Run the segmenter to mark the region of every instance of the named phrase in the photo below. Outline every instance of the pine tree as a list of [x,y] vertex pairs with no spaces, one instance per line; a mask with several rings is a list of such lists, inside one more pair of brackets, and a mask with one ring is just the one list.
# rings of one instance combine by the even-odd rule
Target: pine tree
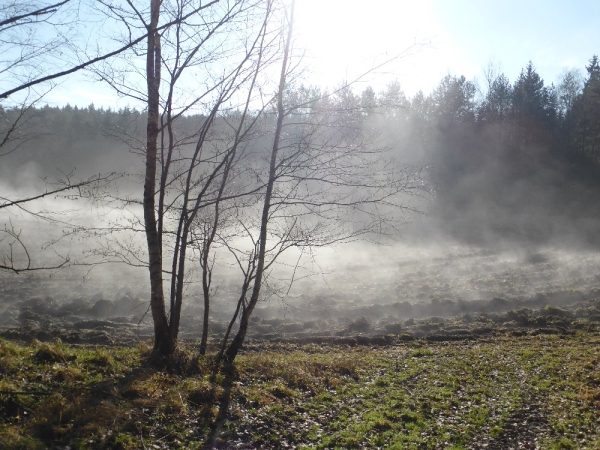
[[536,71],[531,61],[521,73],[515,83],[513,90],[513,111],[519,116],[524,117],[542,124],[550,125],[556,113],[553,93],[553,89],[544,86],[544,82]]
[[588,76],[584,84],[582,93],[575,102],[573,106],[573,120],[575,123],[575,137],[573,141],[573,145],[578,153],[596,160],[600,157],[600,63],[597,55],[593,55],[586,67]]
[[503,122],[509,115],[512,105],[512,89],[509,80],[503,73],[494,79],[491,83],[485,98],[480,107],[478,113],[478,120],[481,122],[491,123],[496,122]]
[[465,76],[457,77],[448,75],[442,79],[436,90],[432,93],[431,98],[433,106],[433,114],[437,119],[441,126],[445,127],[460,123],[470,123],[474,121],[475,115],[475,103],[474,99],[476,90],[475,85],[471,82],[466,80]]
[[512,104],[512,117],[516,126],[520,129],[516,143],[517,147],[528,149],[541,146],[547,146],[551,144],[553,135],[556,131],[557,117],[557,104],[554,86],[546,87],[543,80],[536,71],[531,60],[526,67],[520,74],[513,87]]

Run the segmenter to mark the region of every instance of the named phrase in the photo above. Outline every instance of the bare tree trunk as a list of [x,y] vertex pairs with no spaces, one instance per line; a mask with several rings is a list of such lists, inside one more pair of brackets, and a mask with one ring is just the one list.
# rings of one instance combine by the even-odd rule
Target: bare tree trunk
[[293,29],[294,3],[292,0],[288,29],[288,34],[286,40],[277,95],[277,120],[270,161],[269,176],[263,206],[259,244],[258,260],[255,280],[251,297],[247,306],[244,310],[240,320],[240,326],[238,332],[232,341],[227,350],[225,357],[228,362],[232,362],[237,355],[245,339],[248,327],[250,317],[258,301],[262,284],[265,266],[265,261],[269,219],[269,213],[271,205],[271,200],[276,177],[277,157],[280,145],[281,135],[285,113],[283,105],[284,90],[286,86],[289,54]]
[[[235,156],[237,143],[233,149],[225,168],[222,179],[214,211],[214,216],[211,229],[205,232],[205,240],[201,255],[202,279],[202,283],[204,303],[203,326],[201,341],[199,351],[200,355],[206,355],[208,337],[210,310],[210,289],[212,278],[212,269],[209,265],[209,258],[212,245],[214,241],[219,224],[220,214],[220,204],[226,184],[227,184],[231,167]],[[238,136],[235,137],[237,142]]]
[[[185,270],[185,262],[187,250],[187,245],[189,230],[188,218],[184,218],[183,228],[180,239],[181,243],[179,250],[179,255],[178,270],[176,274],[176,290],[170,316],[171,335],[175,341],[178,335],[183,297]],[[188,215],[184,210],[184,214]]]
[[[210,307],[210,276],[209,269],[203,267],[202,280],[203,295],[204,301],[203,324],[201,341],[199,349],[199,355],[206,355],[208,336],[209,327]],[[205,258],[205,263],[208,264],[207,258]]]
[[154,325],[155,338],[154,343],[154,350],[165,356],[173,352],[174,342],[171,336],[165,309],[162,274],[162,252],[155,212],[155,197],[156,183],[158,127],[159,115],[159,89],[161,76],[160,71],[161,62],[160,55],[160,37],[157,31],[160,9],[160,0],[151,0],[151,19],[148,29],[148,37],[146,69],[148,97],[147,143],[146,150],[146,167],[143,202],[145,230],[149,254],[149,269],[151,289],[151,309]]
[[[215,214],[212,227],[207,237],[206,235],[201,256],[202,278],[202,283],[204,303],[203,325],[201,341],[199,351],[200,355],[205,355],[207,348],[209,326],[210,308],[210,290],[212,278],[212,267],[209,266],[209,259],[211,247],[215,237],[219,221],[219,201],[216,202],[215,209]],[[222,195],[223,189],[227,180],[227,170],[224,175],[219,194],[219,199]]]
[[247,332],[250,318],[251,314],[251,310],[248,308],[244,310],[244,311],[240,320],[240,326],[238,331],[236,335],[229,346],[225,354],[225,360],[230,363],[234,360],[238,353],[245,339]]
[[239,314],[240,310],[244,304],[247,291],[249,287],[250,275],[248,275],[245,280],[242,288],[242,292],[238,301],[236,309],[229,324],[222,342],[220,350],[215,359],[215,366],[218,366],[222,360],[226,349],[229,336]]

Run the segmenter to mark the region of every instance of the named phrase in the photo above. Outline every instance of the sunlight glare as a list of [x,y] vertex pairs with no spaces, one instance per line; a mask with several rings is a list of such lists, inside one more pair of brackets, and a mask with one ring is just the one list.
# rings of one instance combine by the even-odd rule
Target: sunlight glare
[[[304,51],[305,62],[310,71],[311,83],[333,87],[345,81],[351,82],[373,68],[398,56],[403,55],[362,78],[358,89],[371,85],[378,90],[397,78],[407,93],[413,93],[421,89],[428,91],[432,84],[428,79],[439,80],[439,69],[434,70],[430,45],[444,37],[444,30],[438,25],[429,1],[372,0],[368,3],[356,0],[299,0],[296,5],[296,47]],[[439,59],[434,66],[439,66]]]

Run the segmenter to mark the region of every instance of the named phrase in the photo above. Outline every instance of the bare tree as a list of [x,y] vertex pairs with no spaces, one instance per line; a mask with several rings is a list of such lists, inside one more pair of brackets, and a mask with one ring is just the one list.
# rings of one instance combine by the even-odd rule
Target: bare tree
[[[239,0],[225,4],[216,1],[204,4],[195,16],[186,14],[189,3],[164,3],[152,0],[149,10],[139,10],[129,3],[129,10],[114,10],[117,18],[129,24],[129,28],[143,27],[149,31],[145,49],[135,46],[120,67],[129,67],[125,73],[104,66],[96,73],[120,93],[147,103],[147,122],[145,140],[138,148],[145,162],[142,230],[146,236],[155,337],[154,348],[159,355],[169,355],[176,349],[184,294],[190,276],[189,261],[198,257],[205,308],[200,353],[206,352],[210,309],[210,293],[215,257],[215,246],[228,250],[244,275],[236,310],[223,344],[223,351],[238,317],[241,324],[226,356],[232,361],[245,338],[248,322],[271,270],[284,252],[292,248],[304,249],[343,241],[374,232],[382,233],[403,204],[397,203],[398,196],[415,188],[414,180],[396,175],[394,167],[386,164],[376,144],[355,126],[345,105],[336,105],[334,99],[349,91],[349,85],[323,96],[298,95],[292,87],[297,65],[290,62],[291,17],[286,23],[275,19],[286,9],[274,1]],[[276,86],[268,86],[270,64],[282,60],[281,73]],[[195,112],[198,126],[191,130],[183,130],[180,118]],[[234,242],[239,237],[251,241],[251,250],[237,248]],[[143,74],[133,60],[143,55],[146,67]],[[170,296],[165,295],[165,274],[169,280]],[[146,91],[139,90],[139,79],[145,79]],[[162,29],[161,20],[171,25]],[[193,78],[200,71],[202,78]],[[272,97],[264,92],[276,92]]]
[[[0,99],[7,99],[11,94],[22,91],[29,91],[36,86],[42,83],[41,79],[47,75],[46,70],[52,70],[60,61],[60,55],[66,50],[69,40],[72,36],[72,25],[75,20],[71,16],[74,10],[70,8],[78,0],[46,1],[39,1],[33,0],[20,2],[14,1],[7,2],[0,6],[0,48],[2,52],[0,59]],[[42,85],[42,89],[48,88]]]
[[[189,2],[181,2],[181,14],[170,14],[170,20],[154,27],[148,25],[131,1],[129,17],[121,6],[110,1],[87,3],[80,0],[68,0],[54,1],[33,0],[21,2],[13,1],[0,6],[0,94],[3,119],[0,130],[0,157],[5,157],[17,151],[22,142],[32,137],[21,133],[22,126],[35,111],[35,106],[54,85],[55,80],[85,69],[90,69],[102,62],[108,63],[103,67],[110,67],[122,54],[135,55],[140,44],[149,39],[157,40],[158,35],[183,24],[203,10],[219,2],[213,1],[207,4],[193,5]],[[90,195],[92,185],[98,188],[114,178],[116,174],[94,176],[84,180],[77,180],[71,175],[55,181],[44,181],[45,186],[40,192],[18,198],[8,193],[1,197],[0,209],[9,214],[17,208],[36,217],[55,222],[60,222],[32,208],[27,209],[24,205],[54,195],[79,193],[84,187],[86,195]],[[68,258],[64,257],[50,265],[34,265],[21,231],[10,222],[5,222],[2,241],[8,250],[2,257],[3,263],[1,268],[15,272],[62,267],[67,263]],[[86,47],[84,30],[93,24],[89,20],[100,22],[112,33],[116,33],[120,28],[126,30],[123,40],[97,40],[102,43],[91,51]],[[15,250],[21,248],[19,263]],[[137,26],[132,26],[132,18],[137,21]]]
[[[0,61],[0,99],[6,99],[18,93],[51,83],[68,75],[87,69],[127,52],[147,40],[152,33],[159,33],[178,23],[183,23],[191,17],[219,0],[190,7],[189,2],[184,2],[188,8],[184,15],[176,16],[152,30],[142,19],[141,26],[132,27],[125,10],[110,0],[102,0],[87,5],[80,0],[45,1],[41,0],[21,1],[14,0],[0,7],[0,43],[4,56]],[[80,31],[86,28],[84,20],[80,18],[80,8],[89,16],[95,13],[104,18],[117,19],[104,26],[117,34],[119,24],[127,30],[127,38],[117,42],[113,47],[105,48],[97,47],[92,53],[72,43],[74,29]],[[140,11],[133,7],[133,2],[127,2],[132,8],[137,20],[141,18]],[[65,57],[66,50],[71,57]]]
[[[95,72],[119,93],[144,102],[147,106],[146,136],[139,150],[145,160],[142,228],[146,236],[151,293],[150,305],[154,322],[155,339],[154,348],[159,354],[170,355],[176,347],[191,249],[200,248],[205,296],[205,316],[209,313],[209,258],[224,200],[248,196],[247,192],[232,189],[229,180],[239,159],[243,157],[243,148],[261,105],[253,103],[259,84],[258,79],[275,55],[271,49],[272,31],[268,27],[273,10],[273,1],[241,0],[226,2],[213,1],[198,6],[191,2],[163,2],[152,0],[148,10],[139,9],[130,1],[127,10],[115,8],[110,11],[116,19],[128,24],[128,29],[145,28],[148,36],[145,47],[133,46],[132,51],[112,66],[101,66]],[[205,220],[205,238],[199,248],[196,226],[208,209],[216,211],[211,228]],[[197,126],[190,130],[179,127],[182,117],[192,114],[197,118]],[[165,296],[164,275],[169,277],[170,295]],[[135,62],[142,56],[145,60],[144,72]],[[146,91],[139,89],[141,79],[145,79]],[[208,333],[206,320],[204,335]]]
[[[293,92],[293,76],[296,66],[293,62],[292,42],[294,1],[287,19],[279,83],[274,100],[274,119],[265,118],[264,126],[270,127],[271,144],[264,152],[266,166],[257,167],[255,175],[263,188],[260,192],[260,219],[256,222],[244,221],[239,224],[252,241],[252,248],[244,252],[228,247],[234,254],[245,277],[235,313],[217,359],[234,360],[245,340],[250,318],[258,302],[270,271],[282,255],[291,249],[303,250],[351,240],[363,236],[389,232],[402,214],[413,210],[404,200],[406,195],[416,194],[423,188],[417,172],[401,170],[391,161],[386,160],[386,149],[377,147],[377,134],[348,120],[348,111],[344,104],[335,104],[335,96],[342,97],[349,88],[347,84],[329,96],[303,96]],[[228,335],[239,313],[239,328],[233,340],[227,345]]]

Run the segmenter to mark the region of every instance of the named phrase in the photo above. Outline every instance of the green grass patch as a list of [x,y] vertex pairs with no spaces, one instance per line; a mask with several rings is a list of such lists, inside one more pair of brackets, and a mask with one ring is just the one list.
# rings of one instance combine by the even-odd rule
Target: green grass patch
[[537,438],[540,446],[548,449],[596,448],[600,442],[600,336],[582,332],[576,335],[507,337],[476,341],[444,343],[408,342],[389,347],[355,348],[329,346],[281,347],[280,351],[242,353],[236,362],[232,378],[223,373],[211,382],[211,357],[197,358],[192,350],[184,348],[171,360],[159,367],[148,362],[149,350],[145,345],[133,348],[105,347],[72,347],[59,342],[20,344],[0,339],[0,449],[43,448],[69,445],[75,448],[201,448],[216,421],[222,396],[229,397],[229,413],[221,428],[220,441],[233,444],[246,443],[258,448],[300,448],[304,449],[347,448],[471,448],[476,442],[498,447]]

